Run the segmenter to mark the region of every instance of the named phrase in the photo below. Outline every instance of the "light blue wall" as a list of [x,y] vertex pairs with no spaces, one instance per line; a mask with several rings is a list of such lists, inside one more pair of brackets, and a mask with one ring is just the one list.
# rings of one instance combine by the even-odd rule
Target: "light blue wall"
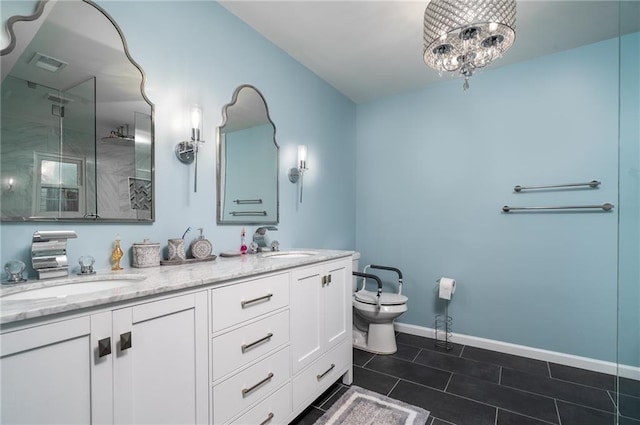
[[[397,266],[405,273],[404,290],[409,298],[409,311],[400,317],[400,322],[433,328],[434,317],[443,307],[435,291],[436,280],[442,276],[454,277],[459,285],[450,306],[454,332],[615,362],[616,345],[617,209],[610,213],[561,212],[501,213],[502,206],[571,205],[617,203],[618,77],[617,39],[530,61],[482,72],[473,77],[469,91],[463,92],[461,79],[446,80],[427,88],[357,106],[356,247],[362,254],[361,264],[379,263]],[[603,182],[599,189],[514,193],[514,185],[538,185],[590,181],[594,178]]]
[[[108,268],[113,239],[120,234],[124,248],[148,238],[165,246],[167,239],[181,236],[187,226],[204,228],[204,233],[212,242],[216,253],[225,250],[239,249],[241,226],[216,226],[215,153],[216,127],[222,124],[222,107],[231,101],[234,89],[241,84],[253,84],[265,96],[271,117],[277,128],[276,136],[280,149],[280,226],[270,237],[280,241],[282,248],[305,247],[353,249],[355,244],[354,218],[355,156],[355,105],[329,85],[214,2],[192,1],[128,2],[98,1],[100,5],[118,22],[127,40],[131,55],[145,71],[147,78],[146,93],[155,106],[155,135],[156,221],[153,225],[131,224],[104,224],[4,223],[0,225],[2,263],[15,258],[28,262],[31,237],[35,230],[74,228],[80,237],[69,242],[69,257],[74,266],[81,255],[92,254],[99,269]],[[175,144],[189,135],[190,120],[189,109],[195,102],[203,107],[204,140],[199,159],[198,192],[193,194],[193,168],[180,163],[173,153]],[[309,151],[309,168],[304,181],[304,204],[298,205],[296,187],[287,180],[287,170],[295,164],[298,144],[307,144]],[[128,248],[122,264],[130,264]],[[6,9],[3,0],[2,21]]]
[[618,359],[621,364],[640,366],[640,214],[640,32],[620,38],[621,57],[620,55],[620,181],[619,260],[619,306]]

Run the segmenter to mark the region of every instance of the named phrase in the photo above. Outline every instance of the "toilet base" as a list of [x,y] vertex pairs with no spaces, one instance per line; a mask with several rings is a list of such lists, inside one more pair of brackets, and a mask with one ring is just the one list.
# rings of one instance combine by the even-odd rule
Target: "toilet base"
[[353,330],[353,346],[361,350],[377,354],[392,354],[396,352],[397,348],[395,334],[395,330],[392,322],[388,323],[370,323],[368,327],[368,332],[365,332],[359,329],[354,325]]

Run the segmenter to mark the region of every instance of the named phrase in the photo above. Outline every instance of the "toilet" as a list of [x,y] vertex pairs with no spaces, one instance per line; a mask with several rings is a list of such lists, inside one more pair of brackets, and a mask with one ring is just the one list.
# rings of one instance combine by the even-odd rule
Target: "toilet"
[[[402,279],[400,272],[397,292],[382,292],[379,306],[377,291],[366,290],[364,282],[358,288],[358,282],[363,279],[353,275],[353,346],[364,351],[379,354],[394,354],[397,350],[394,325],[394,320],[406,311],[408,298],[401,294]],[[353,271],[359,271],[360,254],[356,252],[353,256]],[[363,273],[374,274],[379,273],[371,266],[365,266]],[[373,288],[375,281],[368,279],[369,287]]]

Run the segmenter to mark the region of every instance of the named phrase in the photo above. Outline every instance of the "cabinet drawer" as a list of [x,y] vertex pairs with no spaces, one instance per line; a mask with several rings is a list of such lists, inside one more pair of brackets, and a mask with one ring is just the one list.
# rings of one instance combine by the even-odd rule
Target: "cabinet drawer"
[[226,422],[247,408],[258,402],[289,379],[290,367],[289,349],[286,347],[252,366],[242,371],[217,385],[213,389],[213,422],[217,424]]
[[321,357],[293,379],[293,402],[294,410],[303,404],[308,404],[338,379],[345,371],[349,366],[352,356],[352,350],[351,341],[345,341]]
[[287,384],[272,395],[251,409],[247,413],[231,423],[238,425],[275,425],[280,424],[287,425],[285,421],[291,412],[291,385]]
[[215,289],[212,292],[212,328],[215,332],[256,317],[282,307],[289,305],[289,273],[276,275]]
[[212,343],[212,368],[214,381],[243,366],[289,341],[289,311],[285,310],[279,313],[213,338]]

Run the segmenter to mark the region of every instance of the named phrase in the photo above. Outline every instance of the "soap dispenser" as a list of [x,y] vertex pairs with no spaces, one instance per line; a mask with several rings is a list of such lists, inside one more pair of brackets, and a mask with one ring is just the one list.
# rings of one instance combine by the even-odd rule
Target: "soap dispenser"
[[211,242],[204,238],[203,233],[203,228],[199,228],[200,234],[191,244],[191,252],[193,257],[197,259],[203,259],[207,258],[211,255],[212,251],[212,246]]

